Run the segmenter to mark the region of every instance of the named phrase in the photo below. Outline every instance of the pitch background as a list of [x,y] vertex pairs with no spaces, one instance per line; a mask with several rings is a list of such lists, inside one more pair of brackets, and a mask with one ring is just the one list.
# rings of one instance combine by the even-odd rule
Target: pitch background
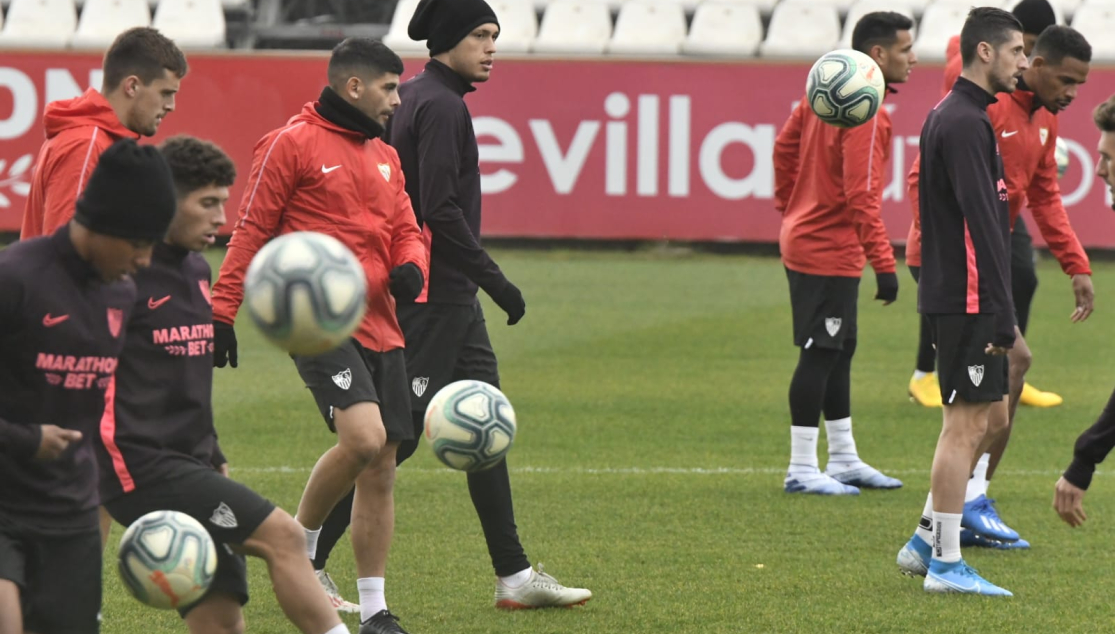
[[[1069,325],[1072,299],[1069,281],[1052,262],[1042,262],[1029,342],[1035,354],[1032,383],[1065,396],[1064,406],[1049,410],[1021,409],[1007,458],[991,489],[1006,520],[1034,544],[1030,552],[965,551],[970,564],[1016,594],[1010,600],[931,596],[895,570],[894,555],[913,530],[928,487],[928,473],[941,412],[916,407],[905,398],[916,338],[915,286],[902,268],[899,302],[886,308],[871,300],[875,284],[869,270],[861,290],[860,341],[853,372],[853,418],[861,456],[907,483],[900,491],[842,499],[790,496],[780,490],[789,452],[787,386],[795,363],[784,269],[776,258],[650,250],[636,253],[498,250],[493,255],[525,294],[529,309],[522,323],[509,329],[485,297],[493,343],[500,358],[504,387],[518,414],[521,429],[510,459],[520,533],[529,555],[564,583],[590,587],[596,596],[585,608],[508,614],[492,609],[493,576],[463,475],[441,467],[425,447],[398,473],[397,523],[387,582],[388,603],[411,634],[451,633],[816,632],[864,633],[991,632],[1094,632],[1110,630],[1115,497],[1112,478],[1101,470],[1085,503],[1090,519],[1082,529],[1064,527],[1051,509],[1052,485],[1070,459],[1073,441],[1101,410],[1115,384],[1115,311],[1106,300],[1115,288],[1115,264],[1096,263],[1097,312],[1085,325]],[[240,368],[216,371],[215,406],[218,430],[234,476],[293,512],[315,459],[333,442],[289,360],[244,322],[239,324]],[[105,557],[104,634],[186,631],[176,615],[145,608],[126,595],[115,573],[114,550],[123,528],[116,526]],[[262,561],[249,563],[254,597],[245,610],[248,632],[295,632],[276,605]],[[328,567],[348,599],[357,598],[351,548],[346,536]],[[215,269],[224,252],[209,253]],[[354,634],[359,619],[345,616]]]

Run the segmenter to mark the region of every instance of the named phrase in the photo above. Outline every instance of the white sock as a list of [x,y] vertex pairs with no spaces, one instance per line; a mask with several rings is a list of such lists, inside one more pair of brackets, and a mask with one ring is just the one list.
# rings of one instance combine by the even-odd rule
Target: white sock
[[351,634],[350,630],[348,629],[346,625],[342,623],[338,625],[323,634]]
[[986,495],[987,489],[989,485],[986,475],[988,469],[990,454],[984,453],[980,458],[967,485],[965,500],[966,503],[973,501],[982,495]]
[[850,465],[860,462],[852,432],[852,419],[849,417],[841,419],[825,421],[826,433],[828,444],[829,462],[839,464]]
[[819,427],[791,426],[791,457],[789,469],[789,473],[815,473],[819,471],[819,465],[817,457],[817,443],[819,435]]
[[361,622],[365,621],[387,608],[384,591],[385,583],[385,578],[381,577],[358,578],[357,583],[361,613]]
[[960,526],[962,515],[938,512],[933,512],[934,541],[933,546],[933,558],[946,563],[953,563],[961,560],[960,535]]
[[932,494],[928,493],[926,501],[918,527],[914,534],[928,545],[933,546],[933,521]]
[[916,380],[920,380],[929,375],[930,373],[918,370],[915,370],[913,374],[913,378],[916,382]]
[[513,589],[520,587],[526,583],[531,577],[533,570],[529,567],[510,576],[500,577],[500,581],[506,586]]
[[317,530],[311,530],[303,526],[306,539],[306,552],[308,557],[311,561],[315,559],[318,540],[321,530],[320,526]]

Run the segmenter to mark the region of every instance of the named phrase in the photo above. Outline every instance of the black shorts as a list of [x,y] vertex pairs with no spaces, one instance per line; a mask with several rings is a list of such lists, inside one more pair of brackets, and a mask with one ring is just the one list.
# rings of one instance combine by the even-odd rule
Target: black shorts
[[365,348],[353,338],[338,348],[322,355],[293,357],[300,376],[312,394],[325,421],[331,431],[336,432],[333,417],[334,409],[345,409],[361,402],[378,403],[388,441],[399,442],[413,439],[414,433],[411,422],[405,357],[401,348],[385,352],[376,352]]
[[[211,468],[187,462],[170,465],[165,479],[144,485],[131,492],[103,504],[115,521],[127,526],[149,512],[167,510],[185,513],[200,522],[212,536],[216,545],[218,566],[209,592],[222,592],[236,597],[243,606],[249,599],[245,557],[235,553],[227,546],[243,544],[276,508],[272,503],[241,483],[223,476]],[[179,611],[184,617],[190,608]]]
[[1002,401],[1008,391],[1008,365],[1006,356],[990,356],[984,351],[994,337],[995,316],[985,314],[957,314],[953,315],[927,315],[930,321],[937,358],[937,369],[943,402],[947,405],[961,400],[973,403]]
[[857,305],[860,279],[854,277],[820,276],[801,273],[787,268],[793,319],[794,345],[805,348],[817,347],[842,350],[845,340],[857,338]]
[[99,530],[63,536],[52,536],[0,514],[0,578],[14,582],[20,589],[24,630],[38,634],[96,634],[99,630],[99,615],[102,597],[102,550]]

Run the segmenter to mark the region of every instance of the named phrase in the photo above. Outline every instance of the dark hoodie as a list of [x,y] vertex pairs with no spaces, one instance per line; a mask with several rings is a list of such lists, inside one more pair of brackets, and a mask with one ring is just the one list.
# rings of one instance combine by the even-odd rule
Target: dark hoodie
[[81,97],[49,103],[46,107],[43,120],[47,140],[40,150],[32,177],[31,188],[24,211],[20,240],[51,234],[74,216],[76,202],[88,181],[102,153],[116,141],[123,138],[140,138],[138,134],[125,127],[119,120],[108,101],[97,90],[90,88]]

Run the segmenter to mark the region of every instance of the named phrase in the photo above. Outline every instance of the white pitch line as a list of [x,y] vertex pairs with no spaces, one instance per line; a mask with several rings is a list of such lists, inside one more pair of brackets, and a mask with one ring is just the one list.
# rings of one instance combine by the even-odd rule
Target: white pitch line
[[[785,475],[785,468],[777,467],[748,467],[744,468],[726,467],[695,467],[691,468],[673,467],[605,467],[595,468],[573,467],[539,467],[525,466],[510,468],[511,473],[534,474],[578,475],[692,475],[761,476]],[[311,472],[311,467],[276,466],[272,467],[234,467],[230,471],[238,473],[285,473],[298,474]],[[1063,472],[1056,470],[1007,470],[998,470],[996,475],[1006,477],[1058,477]],[[428,468],[404,466],[400,470],[404,475],[412,473],[431,474],[454,474],[458,472],[446,468]],[[906,476],[929,476],[929,471],[922,469],[883,469],[883,473]],[[1095,476],[1108,476],[1115,472],[1097,471]]]

